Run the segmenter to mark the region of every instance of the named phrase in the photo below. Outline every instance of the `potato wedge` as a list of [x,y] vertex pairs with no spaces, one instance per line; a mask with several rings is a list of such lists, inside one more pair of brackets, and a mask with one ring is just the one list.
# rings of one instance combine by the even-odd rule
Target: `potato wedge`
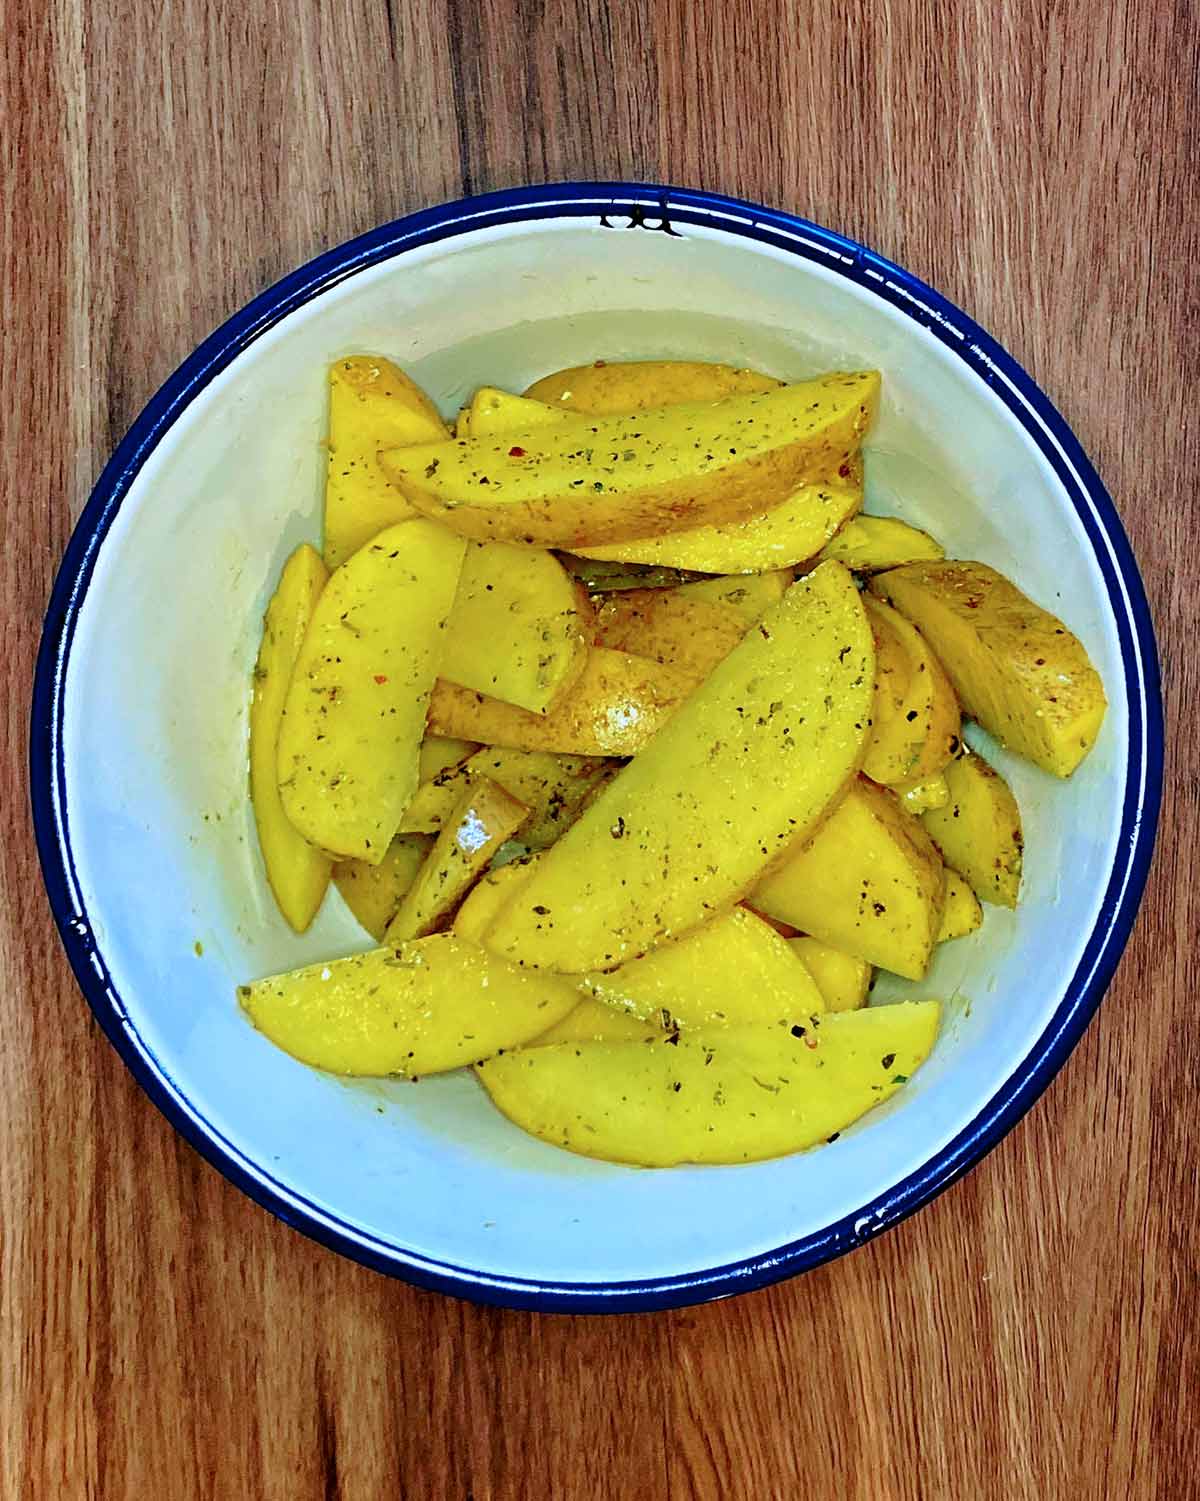
[[1082,644],[1059,619],[1028,599],[1010,580],[981,562],[912,563],[877,576],[869,587],[919,627],[943,665],[965,711],[1005,745],[1056,776],[1069,776],[1095,743],[1107,707],[1103,685]]
[[427,736],[421,745],[419,755],[419,782],[421,786],[440,777],[444,773],[460,765],[480,747],[476,742],[455,738],[436,736]]
[[906,619],[869,594],[864,600],[876,638],[877,662],[895,663],[903,657],[908,672],[898,667],[877,686],[871,734],[862,770],[875,781],[885,785],[905,785],[924,780],[942,770],[961,744],[961,715],[951,683],[920,633]]
[[714,401],[734,395],[762,393],[779,388],[784,382],[758,372],[718,363],[682,361],[647,361],[613,362],[601,360],[588,365],[567,368],[541,378],[526,390],[525,398],[551,404],[557,410],[603,415],[628,413],[680,403]]
[[729,1026],[761,1026],[802,1024],[825,1009],[821,993],[801,961],[768,923],[743,907],[735,907],[675,941],[661,945],[608,973],[596,972],[580,976],[580,987],[596,999],[648,1021],[658,1018],[666,1030],[711,1032]]
[[942,771],[913,782],[897,784],[891,788],[899,798],[906,812],[918,816],[928,811],[944,807],[950,800],[949,786]]
[[742,613],[732,607],[700,598],[687,598],[677,589],[626,590],[606,597],[594,614],[596,645],[641,656],[679,668],[700,681],[738,644],[749,627]]
[[857,447],[874,413],[880,381],[875,371],[836,374],[759,395],[733,396],[723,401],[667,407],[625,416],[600,417],[564,416],[553,426],[518,428],[501,436],[393,449],[381,455],[381,465],[415,508],[477,540],[514,542],[579,550],[577,544],[617,542],[748,516],[790,497],[801,483]]
[[672,591],[681,598],[725,606],[739,612],[747,627],[757,622],[769,607],[780,600],[794,581],[793,569],[781,568],[757,574],[712,577],[681,584]]
[[484,934],[496,915],[530,874],[540,856],[533,854],[496,867],[486,872],[469,893],[454,919],[453,930],[458,936],[474,943],[482,943]]
[[753,890],[750,900],[755,907],[828,944],[906,978],[921,979],[926,972],[940,928],[945,886],[943,862],[920,821],[904,813],[893,795],[860,777],[804,847],[775,865]]
[[278,739],[289,686],[305,635],[328,577],[324,563],[312,547],[304,543],[289,556],[264,617],[263,635],[254,673],[254,685],[249,718],[250,795],[267,878],[280,913],[296,932],[304,932],[320,907],[329,883],[331,863],[327,855],[305,840],[288,819],[279,794],[277,766]]
[[948,867],[945,903],[938,938],[939,943],[955,940],[976,930],[982,925],[983,915],[979,901],[964,878]]
[[575,825],[545,853],[530,881],[497,916],[487,940],[498,952],[522,961],[568,972],[610,969],[645,952],[654,942],[679,936],[744,895],[773,856],[806,837],[851,777],[862,754],[874,676],[872,637],[854,581],[841,564],[829,563],[794,585],[596,799]]
[[820,554],[820,559],[835,558],[857,573],[874,573],[911,562],[939,560],[944,557],[944,549],[931,535],[896,518],[860,514],[855,516],[825,545]]
[[425,937],[449,925],[460,903],[502,846],[525,820],[529,810],[494,781],[482,776],[471,778],[403,899],[384,937],[392,947],[405,941]]
[[378,450],[445,440],[448,431],[428,397],[392,362],[379,356],[359,355],[336,361],[330,366],[329,432],[324,527],[324,557],[332,570],[381,530],[417,513],[378,466]]
[[587,1156],[648,1166],[746,1162],[797,1151],[828,1141],[908,1082],[928,1056],[938,1035],[939,1003],[924,1000],[826,1015],[796,1037],[783,1028],[732,1029],[702,1039],[537,1045],[487,1060],[476,1071],[494,1103],[517,1126],[550,1143]]
[[278,773],[283,808],[292,824],[310,842],[336,854],[380,863],[416,789],[427,706],[440,660],[444,625],[452,606],[465,545],[461,538],[424,519],[414,519],[382,532],[334,572],[320,597],[298,656],[279,732]]
[[446,680],[536,713],[545,713],[583,671],[592,625],[587,598],[550,552],[500,543],[468,543],[457,593],[447,629],[440,675]]
[[594,647],[588,654],[581,675],[545,715],[538,715],[444,681],[437,682],[429,707],[429,726],[432,733],[470,737],[486,745],[592,756],[628,756],[640,751],[695,687],[695,674],[624,653]]
[[570,1012],[580,1000],[577,990],[557,977],[512,966],[451,933],[316,964],[239,987],[239,1000],[255,1026],[271,1041],[303,1063],[343,1076],[413,1076],[449,1071],[477,1061],[501,1049],[520,1047]]
[[398,834],[391,842],[383,861],[375,866],[360,860],[348,860],[337,863],[333,869],[333,881],[347,906],[370,936],[380,944],[404,896],[412,884],[434,841],[432,837],[421,834]]
[[535,1040],[537,1046],[547,1046],[564,1042],[612,1042],[661,1038],[664,1034],[661,1023],[643,1021],[631,1013],[617,1010],[598,1000],[583,999],[568,1015]]
[[470,436],[470,405],[459,408],[453,427],[453,435],[459,440]]
[[949,791],[947,805],[923,814],[922,824],[949,866],[960,873],[980,900],[1011,908],[1017,905],[1022,875],[1023,837],[1019,807],[1005,779],[979,754],[966,752],[949,765],[944,773]]
[[492,437],[520,428],[552,426],[559,420],[560,413],[543,402],[512,394],[495,387],[482,387],[474,395],[470,409],[469,436],[480,439]]
[[873,967],[867,962],[808,936],[788,940],[791,949],[804,964],[819,990],[829,1011],[856,1010],[866,1004],[873,975]]

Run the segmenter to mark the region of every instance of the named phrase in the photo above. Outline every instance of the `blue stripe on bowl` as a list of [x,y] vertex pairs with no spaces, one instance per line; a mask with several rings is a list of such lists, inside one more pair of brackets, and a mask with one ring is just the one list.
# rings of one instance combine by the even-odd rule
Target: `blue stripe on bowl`
[[[1010,1130],[1054,1078],[1090,1020],[1128,940],[1150,864],[1161,794],[1163,730],[1157,654],[1149,610],[1134,556],[1110,498],[1067,424],[1027,374],[988,334],[932,288],[878,254],[803,219],[719,195],[639,184],[577,183],[509,190],[442,205],[378,228],[311,261],[251,302],[208,338],[157,391],[106,465],[66,550],[49,603],[34,681],[31,732],[31,795],[37,842],[52,909],[77,980],[101,1026],[146,1093],[192,1145],[237,1186],[288,1224],[350,1258],[418,1285],[486,1303],[548,1311],[604,1312],[653,1310],[691,1304],[767,1285],[827,1261],[903,1219],[955,1181]],[[73,867],[62,748],[65,676],[75,629],[100,548],[129,488],[156,444],[207,384],[263,332],[328,288],[367,267],[465,232],[544,219],[603,217],[712,228],[763,243],[826,267],[889,303],[940,340],[987,383],[1034,441],[1069,494],[1097,560],[1112,607],[1125,671],[1130,744],[1117,857],[1094,930],[1060,1006],[1019,1067],[962,1132],[922,1167],[852,1215],[814,1234],[747,1260],[669,1278],[598,1284],[518,1280],[429,1259],[365,1233],[294,1192],[247,1158],[188,1102],[134,1028],[94,940]]]

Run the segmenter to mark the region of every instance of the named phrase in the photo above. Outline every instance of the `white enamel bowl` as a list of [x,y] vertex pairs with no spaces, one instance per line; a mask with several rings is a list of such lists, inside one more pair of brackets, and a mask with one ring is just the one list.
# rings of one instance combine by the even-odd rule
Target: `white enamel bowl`
[[[422,212],[329,253],[264,294],[209,339],[158,392],[104,472],[68,550],[48,613],[32,711],[34,812],[48,890],[75,973],[102,1026],[144,1088],[179,1130],[233,1181],[292,1225],[349,1256],[412,1281],[489,1302],[585,1310],[665,1307],[754,1288],[853,1248],[928,1200],[991,1147],[1048,1084],[1091,1016],[1128,935],[1148,864],[1157,808],[1162,742],[1154,642],[1137,570],[1111,504],[1076,441],[1043,395],[991,339],[928,287],[864,249],[791,217],[701,193],[622,185],[574,185],[507,192]],[[823,1150],[754,1166],[647,1172],[579,1159],[528,1138],[498,1116],[469,1074],[405,1083],[346,1083],[299,1066],[250,1029],[235,1001],[238,981],[368,944],[334,892],[308,935],[295,938],[274,912],[256,848],[246,790],[246,691],[264,605],[287,552],[319,534],[326,365],[351,351],[381,351],[395,358],[449,413],[482,381],[518,390],[548,370],[594,358],[681,357],[735,362],[792,378],[833,368],[881,367],[886,394],[867,460],[868,509],[898,514],[937,533],[952,555],[983,559],[1010,573],[1079,632],[1103,676],[1112,705],[1094,754],[1065,785],[1001,753],[1023,810],[1028,840],[1024,903],[1016,914],[989,908],[981,934],[945,947],[921,992],[946,998],[947,1019],[933,1058],[899,1096]]]

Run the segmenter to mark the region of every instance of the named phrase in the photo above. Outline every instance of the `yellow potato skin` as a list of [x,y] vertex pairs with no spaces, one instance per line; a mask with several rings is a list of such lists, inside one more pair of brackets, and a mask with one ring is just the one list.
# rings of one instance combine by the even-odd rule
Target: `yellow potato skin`
[[475,1062],[499,1050],[520,1046],[566,1015],[578,1003],[578,991],[554,976],[508,965],[478,946],[449,933],[310,966],[238,987],[241,1004],[258,1030],[299,1061],[333,1073],[352,1076],[423,1075],[449,1071]]
[[287,817],[280,797],[277,772],[278,741],[288,690],[303,641],[329,574],[314,548],[303,543],[288,559],[264,617],[263,635],[255,669],[250,715],[249,751],[251,800],[267,878],[280,913],[297,933],[306,930],[320,907],[329,883],[331,863],[327,855],[304,839]]
[[446,439],[447,430],[431,400],[393,362],[377,355],[354,355],[334,362],[329,368],[329,425],[323,554],[330,569],[336,567],[380,531],[416,513],[383,473],[377,458],[379,450]]
[[807,936],[787,940],[792,951],[803,963],[820,991],[828,1011],[856,1010],[866,1004],[874,969],[866,961]]
[[433,733],[471,738],[486,745],[592,756],[630,756],[643,749],[695,686],[695,674],[626,653],[595,647],[588,652],[581,674],[545,714],[536,714],[440,679],[434,688],[429,710],[429,727]]
[[440,660],[444,626],[452,605],[465,543],[442,527],[416,518],[382,532],[333,573],[319,599],[299,653],[286,701],[278,742],[279,790],[287,817],[305,838],[331,853],[380,863],[417,786],[426,711]]
[[691,1039],[536,1045],[487,1060],[476,1072],[495,1104],[514,1124],[549,1143],[591,1157],[652,1167],[761,1160],[822,1144],[889,1097],[916,1073],[936,1042],[940,1009],[937,1002],[921,1001],[824,1015],[796,1028],[738,1028]]
[[752,886],[772,857],[804,838],[841,791],[861,759],[874,680],[873,646],[861,600],[847,570],[830,562],[795,584],[683,704],[630,764],[618,773],[578,821],[543,856],[534,875],[497,917],[486,939],[496,951],[523,962],[574,973],[611,969],[722,911]]
[[857,573],[874,573],[911,562],[934,561],[944,558],[944,549],[931,535],[896,518],[858,514],[854,517],[825,545],[820,554],[820,559],[835,558]]
[[1011,908],[1017,905],[1022,875],[1023,835],[1019,807],[1006,781],[980,755],[966,751],[944,770],[949,796],[945,806],[922,815],[923,827],[941,851],[946,863],[961,874],[980,900]]
[[590,609],[561,563],[550,552],[500,543],[468,543],[454,605],[448,624],[440,674],[446,680],[536,713],[545,713],[582,672],[589,645]]
[[579,986],[594,998],[648,1021],[660,1018],[664,1027],[707,1031],[732,1026],[802,1022],[826,1009],[820,990],[788,944],[767,922],[744,908],[735,907],[675,941],[661,945],[609,973],[597,972],[581,976]]
[[337,862],[333,869],[333,881],[347,906],[370,936],[380,943],[404,896],[412,884],[433,843],[433,838],[422,834],[398,834],[391,842],[383,861],[375,866],[359,860]]
[[874,414],[879,391],[879,372],[840,373],[759,395],[734,396],[722,401],[657,408],[628,416],[597,417],[563,416],[553,425],[517,428],[503,435],[395,449],[381,454],[381,466],[413,506],[471,538],[578,549],[581,544],[618,542],[751,515],[784,500],[813,475],[857,447]]
[[867,594],[864,601],[876,636],[878,661],[893,661],[898,653],[904,660],[908,671],[899,669],[877,688],[872,733],[863,765],[864,773],[881,784],[906,787],[934,776],[948,763],[961,744],[961,718],[958,702],[948,677],[920,633],[903,617],[879,600]]
[[406,893],[384,936],[389,945],[427,936],[448,925],[460,902],[505,842],[510,839],[527,815],[528,809],[488,777],[471,778]]
[[803,848],[779,861],[756,886],[750,899],[756,909],[832,946],[909,979],[921,979],[926,972],[940,928],[945,886],[943,862],[920,821],[903,812],[893,794],[860,777]]
[[1083,646],[1059,619],[1027,598],[1012,581],[983,563],[946,561],[908,564],[874,577],[869,588],[920,628],[948,675],[966,714],[976,719],[1003,744],[1053,775],[1069,777],[1095,743],[1106,709],[1105,689]]
[[739,643],[748,628],[744,615],[733,607],[701,598],[684,596],[679,589],[630,589],[606,596],[595,613],[594,627],[596,645],[649,658],[679,668],[699,681]]
[[946,895],[941,924],[938,935],[938,943],[947,942],[967,935],[980,927],[984,918],[979,901],[965,880],[956,871],[947,868]]
[[779,388],[784,382],[755,371],[718,363],[681,361],[646,361],[612,362],[600,360],[587,365],[566,368],[546,376],[533,383],[524,394],[526,398],[549,404],[556,410],[601,415],[629,413],[673,404],[719,400],[730,396],[763,393]]

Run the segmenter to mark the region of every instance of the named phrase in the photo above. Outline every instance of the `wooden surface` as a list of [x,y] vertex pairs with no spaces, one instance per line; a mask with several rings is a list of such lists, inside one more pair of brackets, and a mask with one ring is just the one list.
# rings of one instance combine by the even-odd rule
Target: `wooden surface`
[[[1197,1094],[1197,898],[1191,863],[1200,830],[1195,638],[1200,439],[1187,389],[1200,336],[1197,77],[1200,18],[1192,0],[831,4],[822,0],[435,0],[8,0],[0,33],[0,161],[4,516],[0,752],[5,821],[0,898],[0,1497],[40,1498],[547,1498],[1184,1498],[1200,1494]],[[843,1261],[768,1292],[674,1315],[576,1320],[482,1310],[397,1285],[323,1252],[251,1204],[184,1147],[139,1092],[88,1016],[54,938],[25,815],[27,695],[42,607],[70,527],[107,452],[170,369],[221,319],[282,273],[351,233],[461,192],[539,179],[624,175],[704,185],[795,210],[874,244],[944,290],[995,332],[1057,400],[1112,488],[1138,549],[1161,632],[1173,747],[1160,850],[1139,929],[1103,1012],[1046,1098],[982,1166],[918,1217]]]

